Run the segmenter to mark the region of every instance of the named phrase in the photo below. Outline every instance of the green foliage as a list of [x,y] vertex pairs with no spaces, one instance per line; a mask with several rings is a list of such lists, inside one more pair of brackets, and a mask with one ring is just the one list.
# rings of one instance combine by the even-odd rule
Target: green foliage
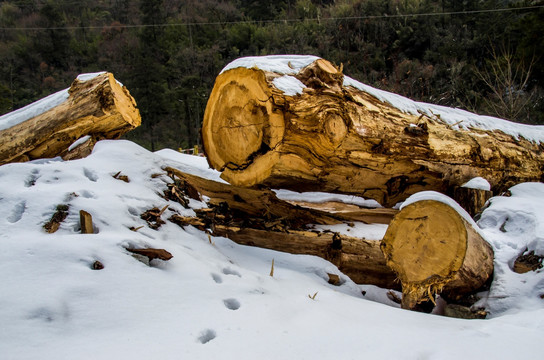
[[[68,86],[78,73],[106,70],[113,72],[135,97],[142,115],[142,126],[126,136],[153,150],[165,147],[189,149],[200,142],[199,131],[207,100],[217,75],[226,64],[237,57],[274,54],[314,54],[343,65],[346,74],[370,85],[416,99],[532,123],[544,123],[544,68],[539,65],[544,58],[544,9],[503,12],[463,12],[521,6],[544,5],[544,1],[513,1],[493,0],[471,1],[432,0],[283,0],[274,2],[257,0],[152,0],[129,1],[16,0],[0,2],[0,113],[11,111]],[[491,79],[481,76],[486,72],[493,74],[493,61],[499,61],[492,50],[506,45],[511,53],[511,68],[519,68],[526,78],[512,82],[522,87],[498,96],[501,85],[490,86]],[[506,95],[515,93],[530,96],[531,101],[518,103],[516,111],[504,112],[496,106]],[[500,71],[492,84],[501,84]],[[31,28],[35,30],[16,30],[12,28]],[[420,14],[439,13],[432,16]]]

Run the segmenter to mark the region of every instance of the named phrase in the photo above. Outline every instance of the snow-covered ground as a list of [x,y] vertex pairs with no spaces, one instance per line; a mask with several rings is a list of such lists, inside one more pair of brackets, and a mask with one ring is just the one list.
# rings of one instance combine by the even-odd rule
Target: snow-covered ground
[[[289,254],[238,245],[225,238],[212,237],[211,243],[205,233],[190,227],[184,229],[168,222],[156,230],[150,229],[139,215],[152,207],[170,206],[162,216],[166,220],[173,212],[190,216],[194,211],[160,197],[169,180],[162,169],[166,165],[217,181],[219,175],[208,167],[205,159],[168,150],[152,153],[128,141],[101,141],[88,158],[66,162],[56,159],[0,166],[0,359],[362,359],[539,359],[543,357],[539,344],[544,334],[544,275],[541,271],[517,274],[511,270],[513,260],[527,249],[544,255],[544,183],[521,184],[511,188],[511,197],[494,197],[479,222],[482,232],[495,249],[495,279],[490,291],[483,294],[479,305],[491,311],[488,320],[462,320],[401,310],[385,296],[386,289],[354,284],[329,262],[316,257]],[[125,248],[130,246],[167,249],[174,257],[168,261],[154,260],[148,266],[134,258]],[[48,234],[42,229],[60,204],[69,205],[69,214],[56,233]],[[82,208],[92,214],[97,234],[79,234],[79,212]],[[341,287],[327,284],[327,273],[338,273],[343,279]],[[377,231],[373,225],[356,224],[359,233]],[[119,171],[130,179],[129,183],[113,178]],[[324,198],[324,194],[305,194],[306,200]],[[92,264],[98,260],[105,266],[100,270],[92,270]],[[272,258],[275,264],[274,277],[269,276]],[[191,201],[192,208],[205,206],[201,202]],[[135,232],[128,228],[145,226]]]

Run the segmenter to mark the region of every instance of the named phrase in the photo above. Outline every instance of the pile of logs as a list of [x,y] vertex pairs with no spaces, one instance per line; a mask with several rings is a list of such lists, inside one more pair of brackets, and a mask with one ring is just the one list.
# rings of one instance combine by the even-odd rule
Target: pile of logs
[[[332,262],[356,282],[403,290],[402,307],[412,309],[439,294],[449,301],[456,302],[487,285],[493,272],[493,250],[464,215],[442,201],[430,200],[416,202],[397,212],[388,208],[423,190],[433,190],[455,197],[473,217],[491,196],[491,191],[462,188],[462,184],[475,177],[483,177],[489,181],[494,192],[500,193],[516,183],[544,180],[544,145],[498,131],[475,129],[460,132],[444,122],[422,115],[411,115],[355,87],[344,85],[342,70],[325,60],[319,59],[300,70],[288,73],[304,86],[298,94],[287,94],[273,84],[284,74],[253,67],[230,67],[218,76],[208,102],[202,128],[203,145],[210,166],[218,170],[231,185],[206,182],[170,169],[172,174],[210,198],[214,209],[200,212],[195,226],[212,230],[214,235],[226,236],[235,242],[289,252],[318,255]],[[363,209],[332,212],[306,208],[278,200],[262,186],[303,191],[324,191],[356,195],[375,200],[387,208],[375,210]],[[310,224],[328,224],[351,221],[390,223],[384,239],[379,241],[348,237],[340,234],[317,234],[306,227]],[[195,220],[171,219],[182,226]]]
[[[493,193],[489,191],[463,188],[462,184],[477,176],[487,178],[496,194],[519,182],[544,180],[544,145],[498,131],[480,130],[458,131],[438,119],[408,114],[358,88],[344,85],[342,70],[324,59],[318,59],[291,75],[305,88],[297,94],[287,94],[273,84],[282,74],[257,68],[236,67],[222,72],[217,78],[206,108],[202,130],[203,145],[210,166],[220,171],[229,184],[208,180],[170,168],[166,169],[171,179],[164,197],[188,207],[189,199],[206,199],[208,207],[195,211],[196,217],[173,215],[169,220],[183,227],[194,226],[211,235],[227,237],[237,243],[293,253],[319,256],[334,264],[355,282],[402,290],[402,308],[413,309],[439,294],[448,301],[459,302],[488,284],[493,272],[493,251],[467,216],[445,202],[434,200],[416,201],[396,211],[392,206],[423,190],[434,190],[454,197],[474,217]],[[108,72],[84,81],[75,80],[65,101],[55,107],[0,132],[0,164],[46,157],[62,156],[66,158],[85,156],[98,139],[116,138],[140,124],[140,116],[133,97]],[[385,207],[372,209],[332,202],[324,204],[280,200],[270,188],[310,191],[315,190],[356,195],[375,200]],[[365,239],[332,232],[314,230],[314,225],[346,224],[351,227],[356,222],[389,224],[384,239]],[[141,216],[153,228],[161,227],[164,209],[151,209]],[[81,138],[84,145],[75,152],[69,145]],[[115,177],[128,182],[119,172]]]

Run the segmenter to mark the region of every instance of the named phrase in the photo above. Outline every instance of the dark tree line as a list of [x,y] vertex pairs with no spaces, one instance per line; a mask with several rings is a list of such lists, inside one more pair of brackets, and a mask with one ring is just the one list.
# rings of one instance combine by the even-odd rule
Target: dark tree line
[[[370,85],[416,99],[534,124],[544,124],[544,69],[540,64],[544,59],[544,13],[544,1],[481,0],[477,1],[431,0],[159,0],[14,0],[0,2],[0,114],[9,112],[67,86],[79,73],[108,70],[127,86],[138,103],[143,119],[142,127],[127,135],[133,140],[153,150],[165,147],[188,148],[199,142],[199,130],[207,99],[217,75],[227,63],[241,56],[277,54],[311,54],[321,56],[338,64],[343,63],[346,74]],[[512,8],[507,13],[485,10]]]

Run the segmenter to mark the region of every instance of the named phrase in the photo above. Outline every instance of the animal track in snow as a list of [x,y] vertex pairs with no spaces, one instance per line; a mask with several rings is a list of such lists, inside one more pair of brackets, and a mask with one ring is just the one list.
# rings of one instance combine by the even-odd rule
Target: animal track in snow
[[95,194],[91,192],[86,190],[82,190],[81,192],[81,196],[88,199],[92,199],[96,198],[96,196]]
[[215,331],[211,329],[207,329],[203,331],[202,331],[199,337],[198,336],[198,341],[203,344],[205,344],[212,340],[216,338],[216,336],[217,336]]
[[98,180],[98,175],[93,171],[89,169],[85,168],[83,168],[84,175],[85,175],[90,181],[95,182]]
[[34,186],[37,180],[40,176],[39,175],[39,170],[37,169],[33,169],[31,172],[31,173],[27,178],[25,182],[25,187],[29,187]]
[[239,301],[238,300],[233,298],[228,298],[230,299],[224,299],[223,302],[226,308],[230,310],[237,310],[239,309],[241,305]]
[[227,275],[234,275],[240,277],[242,277],[240,273],[236,271],[229,268],[224,268],[223,271],[224,274]]
[[212,273],[211,275],[214,281],[219,284],[223,282],[222,277],[218,274]]
[[11,214],[8,216],[7,220],[11,223],[15,223],[19,221],[22,217],[25,211],[26,207],[26,201],[23,200],[16,204],[12,210]]

